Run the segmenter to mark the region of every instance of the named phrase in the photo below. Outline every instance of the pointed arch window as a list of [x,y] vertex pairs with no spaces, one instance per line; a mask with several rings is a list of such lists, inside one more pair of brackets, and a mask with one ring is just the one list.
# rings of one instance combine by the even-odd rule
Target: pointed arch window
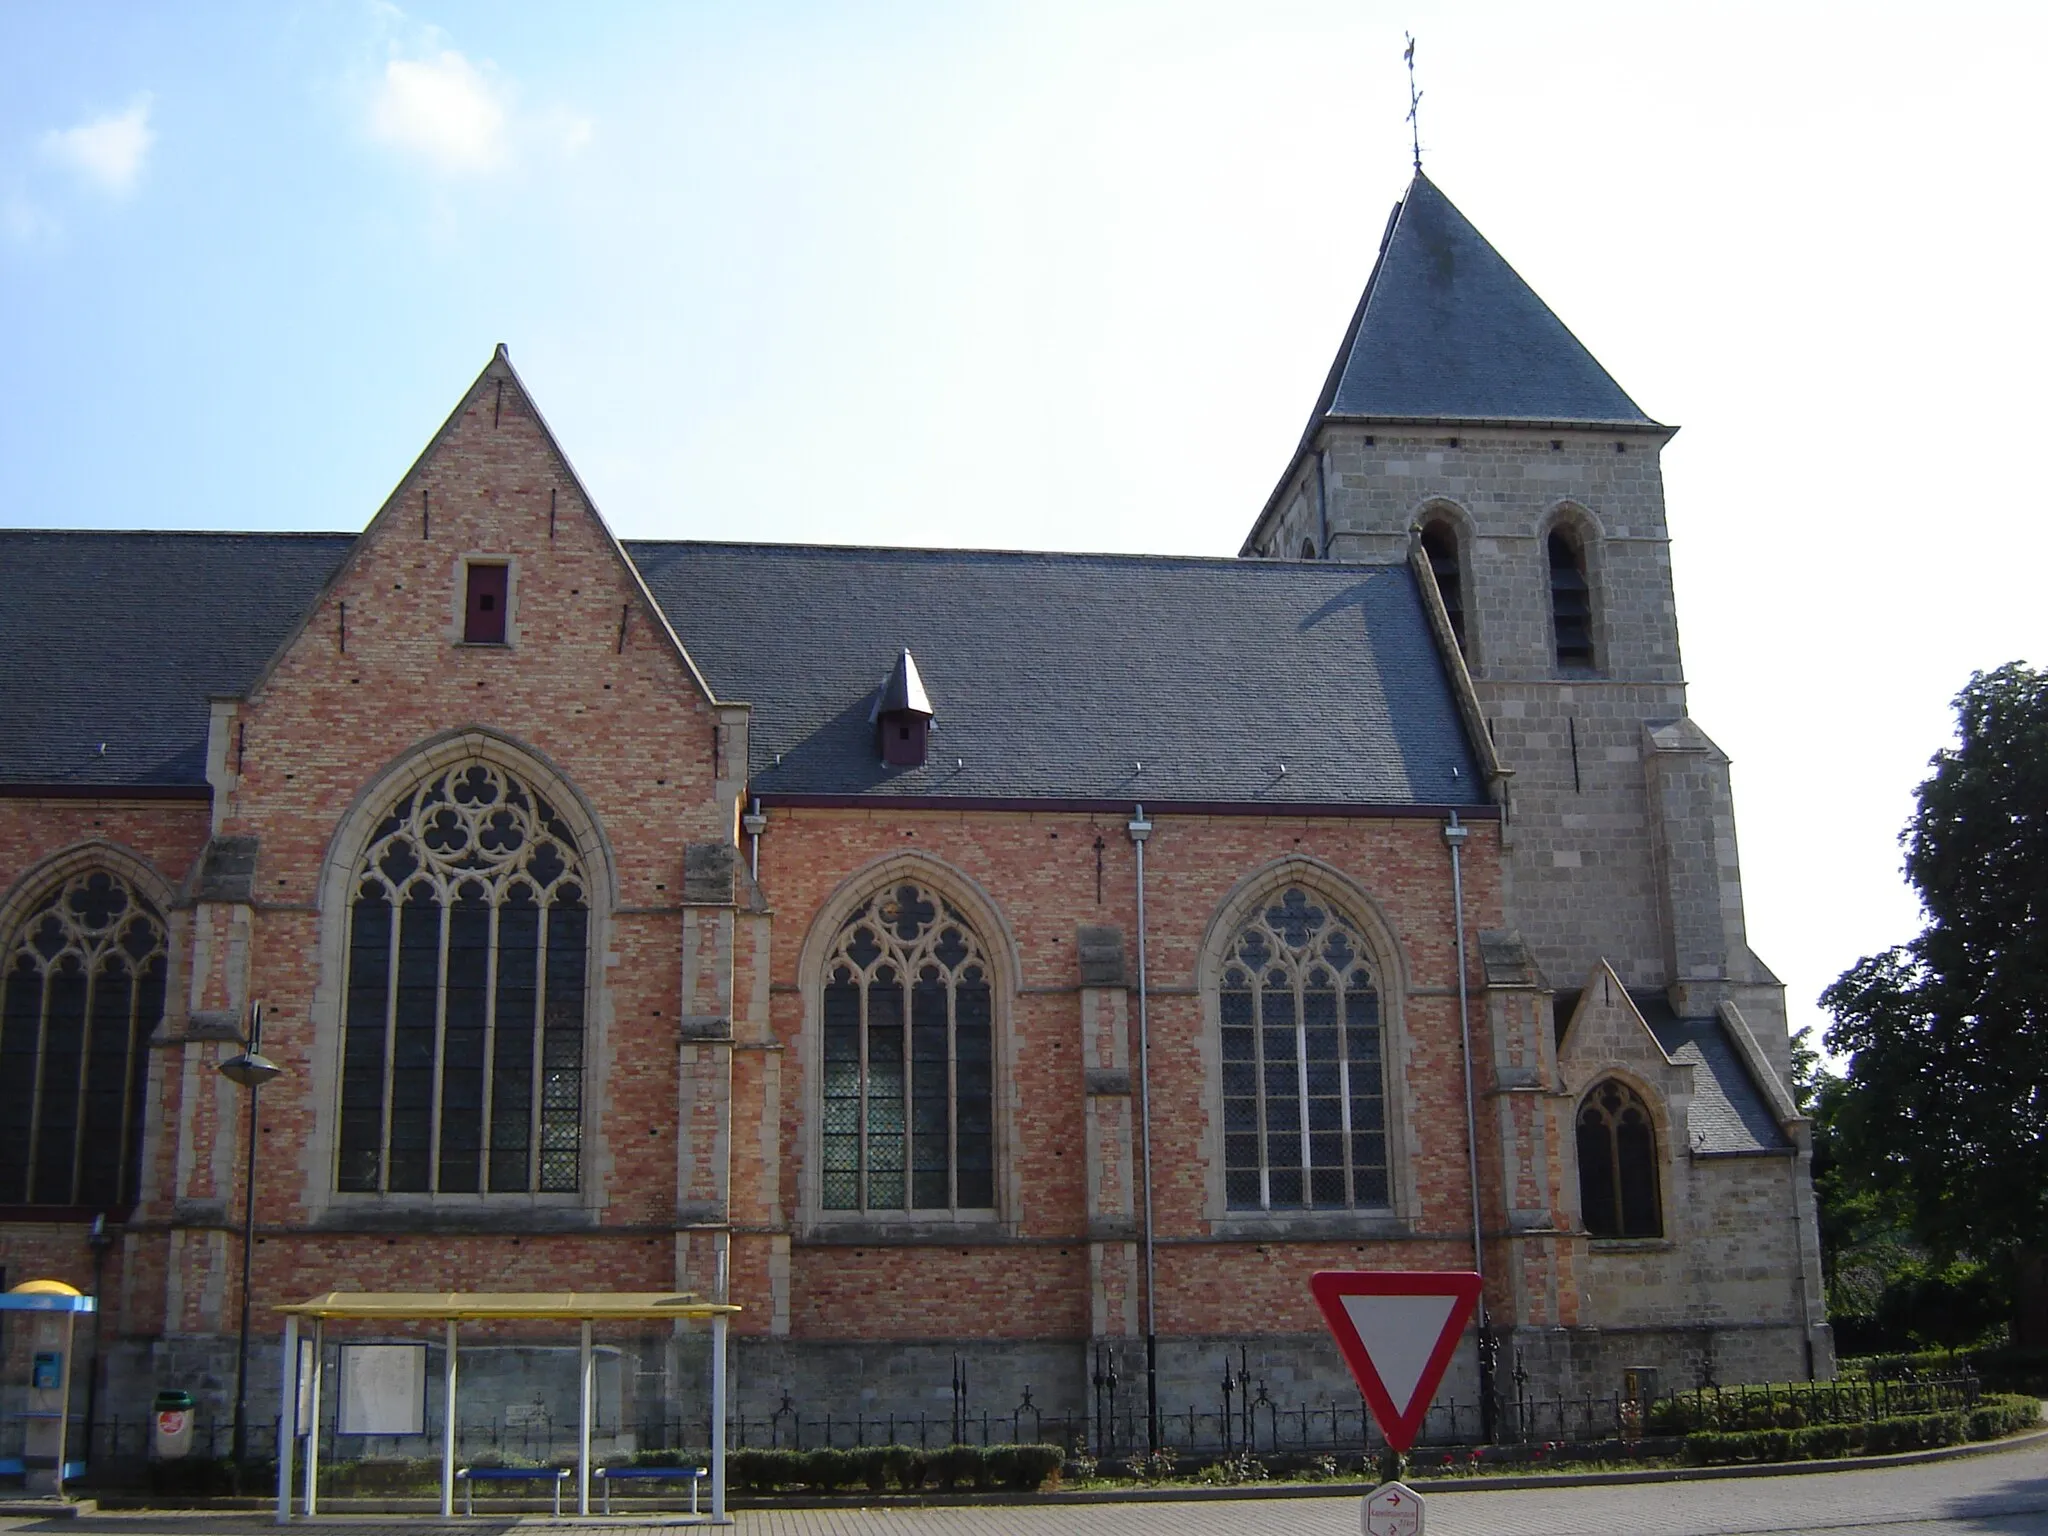
[[986,949],[970,923],[943,898],[913,882],[896,882],[868,899],[842,926],[826,966],[823,993],[823,1091],[821,1204],[826,1211],[906,1212],[992,1211],[994,1207],[994,997]]
[[1591,670],[1594,666],[1592,595],[1588,579],[1583,543],[1574,531],[1560,526],[1548,534],[1547,549],[1556,665],[1563,670]]
[[1653,1123],[1648,1107],[1634,1088],[1612,1078],[1597,1085],[1582,1101],[1576,1121],[1582,1216],[1590,1236],[1609,1238],[1656,1238],[1662,1235],[1657,1153]]
[[158,912],[124,880],[106,871],[87,871],[65,881],[34,909],[9,940],[0,1000],[0,1204],[112,1208],[133,1205],[138,1190],[149,1038],[163,1018],[168,960],[164,922]]
[[1421,543],[1435,580],[1456,642],[1461,653],[1468,653],[1462,566],[1456,530],[1446,517],[1438,516],[1425,523],[1421,535]]
[[590,908],[576,836],[551,804],[501,766],[473,760],[435,774],[391,806],[358,866],[348,942],[337,1185],[345,1193],[574,1193],[580,1188]]
[[1251,915],[1232,941],[1220,985],[1220,1005],[1226,1200],[1232,1210],[1383,1208],[1389,1205],[1383,1028],[1379,992],[1355,922],[1297,885]]

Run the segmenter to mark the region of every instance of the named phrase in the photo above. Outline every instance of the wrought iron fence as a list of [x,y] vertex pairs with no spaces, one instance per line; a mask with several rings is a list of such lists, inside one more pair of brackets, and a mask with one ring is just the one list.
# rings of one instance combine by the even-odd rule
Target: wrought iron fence
[[[772,1413],[730,1416],[726,1441],[731,1448],[841,1449],[896,1444],[934,1450],[950,1445],[1052,1444],[1105,1461],[1122,1461],[1161,1448],[1191,1462],[1240,1455],[1352,1459],[1376,1454],[1385,1444],[1363,1402],[1282,1402],[1240,1362],[1224,1373],[1217,1402],[1160,1412],[1155,1436],[1146,1413],[1111,1373],[1097,1372],[1090,1411],[1042,1411],[1029,1388],[1007,1409],[971,1405],[966,1367],[956,1361],[952,1406],[944,1413],[809,1415],[787,1391]],[[1703,1387],[1632,1399],[1622,1393],[1541,1396],[1527,1393],[1522,1377],[1494,1416],[1494,1441],[1505,1444],[1614,1442],[1704,1428],[1759,1428],[1862,1420],[1967,1409],[1982,1398],[1977,1377],[1965,1373],[1900,1380],[1851,1379],[1795,1385]],[[576,1452],[576,1424],[527,1406],[487,1418],[464,1417],[457,1430],[460,1454],[534,1463],[559,1462]],[[328,1466],[435,1454],[439,1428],[414,1437],[337,1435],[330,1420],[320,1428],[320,1460]],[[101,1415],[83,1459],[112,1475],[148,1460],[152,1419]],[[1481,1404],[1452,1397],[1429,1408],[1417,1447],[1474,1446],[1485,1437]],[[709,1419],[653,1414],[631,1422],[637,1447],[701,1450],[711,1441]],[[196,1413],[190,1456],[196,1461],[225,1458],[232,1441],[232,1416]],[[252,1461],[275,1457],[277,1423],[267,1419],[249,1425],[248,1450]],[[0,1420],[0,1455],[19,1451],[20,1422]],[[74,1415],[73,1444],[84,1448],[83,1423]]]

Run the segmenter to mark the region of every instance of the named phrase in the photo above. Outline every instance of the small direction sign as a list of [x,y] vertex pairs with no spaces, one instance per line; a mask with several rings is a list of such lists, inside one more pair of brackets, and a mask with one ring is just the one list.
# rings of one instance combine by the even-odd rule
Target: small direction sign
[[1425,1536],[1423,1497],[1397,1481],[1383,1485],[1364,1500],[1362,1519],[1363,1536]]
[[1325,1271],[1312,1275],[1310,1288],[1362,1393],[1390,1446],[1403,1453],[1412,1445],[1479,1296],[1481,1277],[1469,1272]]

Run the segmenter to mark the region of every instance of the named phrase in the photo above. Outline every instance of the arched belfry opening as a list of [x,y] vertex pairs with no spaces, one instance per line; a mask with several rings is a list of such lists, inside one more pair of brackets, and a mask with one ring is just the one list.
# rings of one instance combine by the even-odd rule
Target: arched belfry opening
[[1422,547],[1437,585],[1451,629],[1461,654],[1470,655],[1465,604],[1466,588],[1457,530],[1447,515],[1439,514],[1428,518],[1422,525],[1420,536]]
[[1588,671],[1594,669],[1592,590],[1588,577],[1585,544],[1575,529],[1562,525],[1552,529],[1546,542],[1556,665],[1563,671]]

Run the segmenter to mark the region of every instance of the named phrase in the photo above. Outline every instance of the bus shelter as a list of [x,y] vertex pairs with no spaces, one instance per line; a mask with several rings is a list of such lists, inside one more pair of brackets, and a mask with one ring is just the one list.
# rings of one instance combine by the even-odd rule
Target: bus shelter
[[708,1321],[711,1328],[710,1455],[712,1522],[726,1523],[726,1367],[728,1322],[739,1306],[705,1301],[693,1293],[605,1292],[506,1293],[478,1292],[334,1292],[276,1308],[285,1316],[276,1513],[278,1524],[290,1522],[300,1394],[297,1378],[301,1322],[310,1321],[312,1342],[301,1509],[306,1516],[316,1515],[324,1330],[329,1321],[381,1322],[438,1321],[445,1325],[441,1475],[441,1515],[452,1519],[457,1455],[458,1325],[466,1321],[575,1321],[580,1327],[578,1452],[575,1478],[578,1516],[590,1514],[591,1468],[590,1453],[595,1386],[594,1323],[672,1319]]

